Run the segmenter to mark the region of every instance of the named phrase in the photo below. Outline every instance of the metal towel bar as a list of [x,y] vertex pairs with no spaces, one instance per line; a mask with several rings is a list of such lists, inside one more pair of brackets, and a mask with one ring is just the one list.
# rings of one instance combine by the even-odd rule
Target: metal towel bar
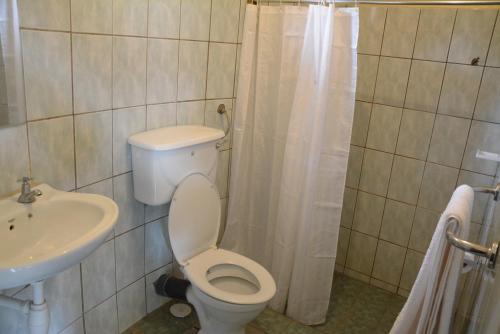
[[[488,267],[491,269],[494,269],[498,255],[499,247],[499,242],[493,242],[489,248],[482,245],[479,245],[456,237],[451,229],[459,223],[455,218],[450,218],[448,221],[456,224],[450,224],[446,232],[448,242],[454,246],[466,252],[471,253],[480,257],[486,258]],[[474,188],[475,193],[476,192],[492,194],[495,201],[499,200],[500,187],[500,183],[493,188],[483,187]]]

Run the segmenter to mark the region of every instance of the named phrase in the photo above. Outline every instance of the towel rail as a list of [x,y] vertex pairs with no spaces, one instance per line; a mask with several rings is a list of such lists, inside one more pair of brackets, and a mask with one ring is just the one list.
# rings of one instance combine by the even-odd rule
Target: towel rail
[[[480,257],[486,258],[487,262],[488,268],[494,269],[497,261],[499,249],[499,242],[493,242],[489,248],[485,246],[476,244],[459,238],[451,231],[451,228],[457,225],[450,224],[447,229],[446,234],[448,242],[455,247],[459,248],[465,252],[470,253],[476,255]],[[500,183],[493,188],[487,187],[480,187],[474,188],[475,193],[476,192],[492,194],[495,201],[499,200],[500,187]],[[458,224],[458,220],[454,218],[450,218],[447,222]]]

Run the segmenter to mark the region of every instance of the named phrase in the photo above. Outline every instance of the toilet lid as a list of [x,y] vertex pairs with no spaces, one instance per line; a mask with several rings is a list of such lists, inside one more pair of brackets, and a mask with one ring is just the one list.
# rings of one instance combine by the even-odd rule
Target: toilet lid
[[220,201],[220,197],[215,185],[206,177],[201,174],[191,174],[182,181],[177,188],[174,193],[170,207],[168,225],[171,246],[176,259],[181,265],[185,265],[190,258],[216,246],[219,231],[221,214]]

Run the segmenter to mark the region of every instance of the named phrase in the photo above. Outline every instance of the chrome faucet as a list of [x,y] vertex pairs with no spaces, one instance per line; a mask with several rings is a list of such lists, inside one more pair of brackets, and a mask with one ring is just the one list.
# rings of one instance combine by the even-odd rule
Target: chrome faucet
[[36,197],[42,195],[42,193],[40,190],[36,189],[31,190],[31,186],[30,182],[32,179],[28,177],[24,177],[18,181],[22,182],[21,193],[19,197],[18,198],[18,202],[20,203],[27,204],[32,203],[36,201]]

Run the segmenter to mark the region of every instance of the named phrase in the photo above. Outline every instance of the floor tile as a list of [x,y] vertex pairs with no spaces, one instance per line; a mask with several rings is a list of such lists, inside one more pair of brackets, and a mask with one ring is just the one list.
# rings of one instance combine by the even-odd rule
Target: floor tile
[[[246,334],[336,334],[381,334],[389,332],[395,319],[405,302],[405,298],[399,296],[357,280],[336,273],[333,281],[330,305],[325,323],[317,326],[306,326],[294,321],[279,313],[270,309],[265,310],[251,323],[246,327]],[[127,330],[124,334],[195,334],[200,327],[194,310],[188,317],[181,319],[173,317],[168,310],[173,302],[170,302],[153,312]]]

